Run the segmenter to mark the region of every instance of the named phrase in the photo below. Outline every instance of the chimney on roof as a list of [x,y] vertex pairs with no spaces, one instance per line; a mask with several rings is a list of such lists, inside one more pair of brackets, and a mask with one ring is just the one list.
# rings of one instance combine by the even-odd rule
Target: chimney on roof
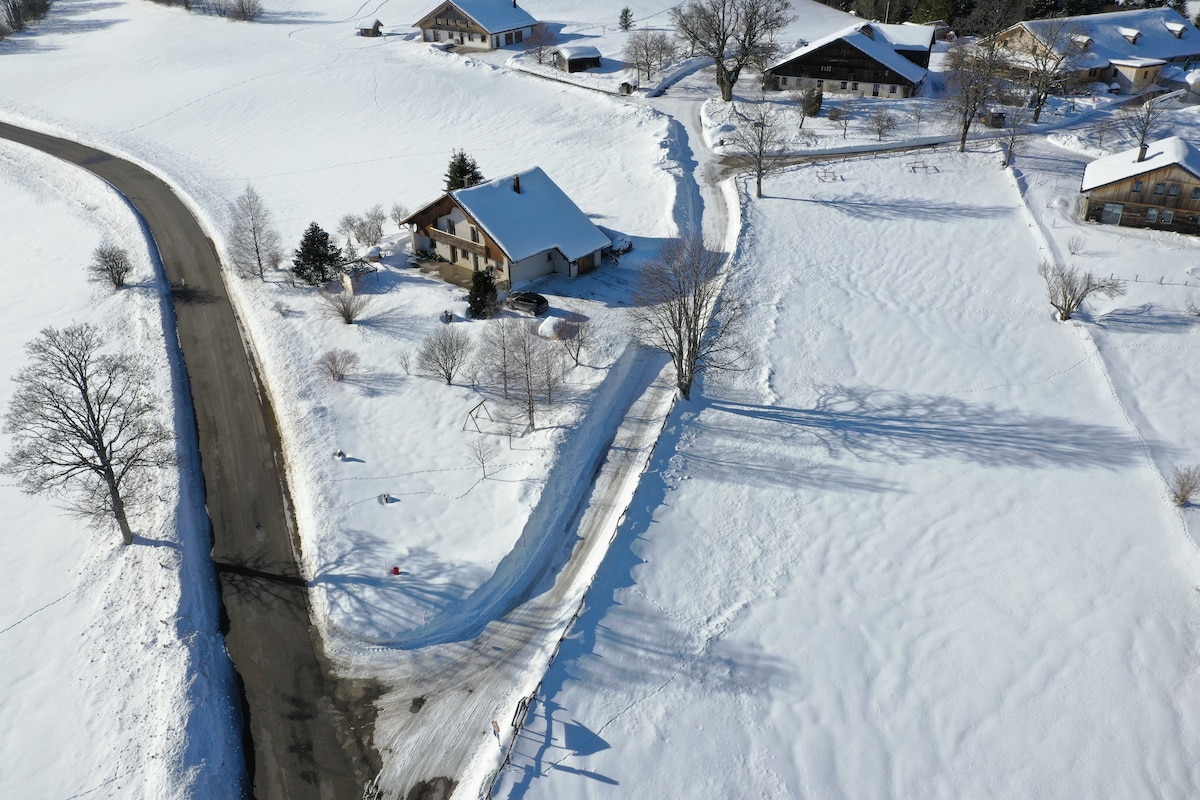
[[521,193],[520,179],[519,175],[514,175],[512,179],[512,188],[515,193]]
[[1148,144],[1142,143],[1139,147],[1137,156],[1136,161],[1138,163],[1144,161],[1148,148]]

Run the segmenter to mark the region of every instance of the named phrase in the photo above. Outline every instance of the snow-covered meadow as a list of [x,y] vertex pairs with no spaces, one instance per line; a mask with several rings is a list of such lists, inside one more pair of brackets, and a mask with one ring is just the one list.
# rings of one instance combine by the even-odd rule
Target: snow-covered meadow
[[[206,529],[193,446],[186,437],[179,443],[180,470],[161,473],[143,512],[131,516],[139,541],[126,549],[116,530],[98,531],[55,507],[53,497],[23,495],[7,477],[0,482],[0,501],[5,509],[0,565],[7,596],[0,628],[0,700],[10,721],[0,739],[0,795],[8,797],[215,797],[236,794],[242,763],[230,692],[231,675],[217,623],[215,585],[205,553]],[[10,289],[0,301],[0,407],[6,408],[15,387],[11,380],[26,362],[24,346],[44,328],[89,323],[98,326],[118,349],[134,350],[146,358],[166,423],[185,432],[188,413],[172,401],[175,357],[163,330],[170,308],[138,222],[123,199],[98,179],[45,155],[8,143],[0,143],[0,213],[7,246],[0,268]],[[105,240],[123,243],[135,264],[128,289],[120,293],[86,280],[93,248]],[[0,451],[8,452],[9,438],[0,433]]]
[[[1139,283],[1074,326],[1052,322],[1035,266],[1082,234],[1087,267],[1131,278],[1146,264],[1169,284],[1187,279],[1194,239],[1078,225],[1073,204],[1084,159],[1039,143],[1003,174],[996,153],[925,156],[937,171],[911,173],[905,156],[833,164],[834,180],[817,180],[812,166],[767,181],[767,198],[748,207],[730,288],[753,303],[754,370],[678,408],[584,614],[547,679],[497,796],[677,796],[687,788],[717,796],[1061,796],[1065,794],[1184,797],[1200,780],[1187,755],[1195,750],[1196,554],[1181,516],[1167,505],[1161,474],[1197,451],[1187,287]],[[476,432],[466,415],[482,398],[469,373],[453,388],[405,371],[402,363],[446,309],[464,317],[463,292],[407,267],[398,252],[365,288],[373,305],[354,327],[324,315],[308,289],[230,276],[278,409],[316,609],[337,654],[379,653],[469,635],[516,599],[526,546],[590,481],[571,458],[602,445],[614,425],[605,404],[629,399],[609,368],[625,349],[621,307],[640,260],[698,216],[681,129],[642,98],[627,101],[513,72],[505,55],[448,54],[421,44],[408,26],[432,7],[427,1],[268,0],[264,22],[246,26],[135,0],[59,0],[44,25],[0,44],[0,118],[96,144],[144,163],[183,192],[220,246],[226,204],[250,184],[266,199],[289,251],[312,219],[331,230],[342,214],[399,201],[413,208],[438,196],[451,149],[467,149],[490,178],[539,164],[598,224],[634,239],[634,254],[583,279],[539,281],[555,311],[593,318],[602,334],[536,432],[509,440],[502,421]],[[202,703],[224,678],[197,671],[220,655],[199,595],[180,598],[179,582],[209,588],[174,547],[118,549],[2,485],[15,527],[43,534],[3,542],[16,604],[1,627],[0,698],[24,720],[0,738],[1,795],[225,796],[235,768],[221,702]],[[84,283],[80,267],[103,234],[139,241],[108,192],[20,149],[0,149],[0,231],[20,233],[9,270],[33,261],[79,280],[30,283],[2,302],[0,379],[24,363],[19,347],[44,324],[130,316],[148,341],[162,340],[161,307],[150,286],[113,297]],[[527,2],[569,41],[620,53],[619,2]],[[141,530],[167,542],[190,524],[194,497],[164,485],[167,501]],[[797,1],[798,19],[780,40],[816,38],[853,20],[824,6]],[[358,352],[365,368],[340,385],[319,380],[311,362],[334,346]],[[656,105],[679,118],[695,114],[712,87],[702,73]],[[501,445],[486,481],[468,446],[483,436]],[[382,40],[353,37],[353,21],[370,13],[386,23]],[[806,123],[835,149],[842,132],[824,118]],[[640,27],[667,26],[666,12],[633,10]],[[1188,136],[1195,116],[1181,111],[1173,122]],[[849,129],[857,147],[872,144],[862,125]],[[918,135],[911,116],[895,140]],[[715,142],[723,119],[702,122]],[[389,225],[389,248],[406,244]]]
[[572,798],[647,795],[882,797],[1192,796],[1200,777],[1191,754],[1199,744],[1196,667],[1199,560],[1188,522],[1168,501],[1162,473],[1200,451],[1200,432],[1185,410],[1200,380],[1190,365],[1198,333],[1181,288],[1136,284],[1129,296],[1089,309],[1096,324],[1054,322],[1036,267],[1048,247],[1029,209],[1054,236],[1086,235],[1089,268],[1153,262],[1181,283],[1194,256],[1194,240],[1169,234],[1123,232],[1073,222],[1076,186],[1043,163],[1052,158],[1066,176],[1083,165],[1048,147],[1019,162],[1024,181],[1038,175],[1027,206],[1012,174],[996,169],[997,153],[924,155],[935,172],[911,172],[905,155],[839,162],[834,180],[818,180],[816,166],[800,167],[769,181],[763,201],[750,201],[728,291],[750,302],[755,369],[724,386],[709,386],[695,402],[679,405],[580,621],[548,676],[496,796]]

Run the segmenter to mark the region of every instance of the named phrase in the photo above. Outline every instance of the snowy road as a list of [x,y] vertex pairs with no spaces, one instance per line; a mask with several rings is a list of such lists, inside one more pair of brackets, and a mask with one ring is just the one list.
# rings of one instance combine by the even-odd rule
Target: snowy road
[[357,796],[375,757],[348,733],[363,725],[364,687],[333,681],[319,658],[320,644],[311,637],[306,586],[296,568],[273,414],[267,399],[258,394],[258,378],[243,346],[214,251],[191,212],[167,186],[142,168],[81,145],[0,123],[0,135],[87,168],[121,191],[141,214],[156,243],[169,282],[178,288],[173,293],[179,340],[184,355],[194,403],[221,596],[228,619],[226,642],[245,693],[244,705],[255,750],[246,756],[256,798],[350,797]]
[[[558,498],[558,502],[579,503],[573,520],[563,531],[543,531],[549,551],[519,556],[534,563],[523,571],[530,585],[514,594],[526,600],[500,618],[490,622],[476,638],[409,649],[398,645],[360,654],[351,671],[362,676],[376,676],[393,688],[377,702],[379,714],[375,743],[385,763],[378,782],[386,797],[409,797],[415,792],[454,792],[454,797],[475,797],[496,772],[513,734],[514,710],[537,686],[604,558],[652,454],[675,397],[673,374],[666,356],[638,353],[632,346],[614,367],[591,407],[606,409],[602,419],[587,422],[616,431],[593,463],[560,457],[560,467],[586,475],[595,469],[595,477],[580,499]],[[655,100],[651,105],[673,118],[668,152],[678,166],[674,220],[680,232],[701,230],[714,246],[732,248],[737,232],[729,229],[728,199],[714,179],[720,164],[703,143],[700,114],[704,91],[694,86]],[[500,724],[500,737],[492,737],[491,720]],[[597,438],[598,430],[592,430],[581,438]]]

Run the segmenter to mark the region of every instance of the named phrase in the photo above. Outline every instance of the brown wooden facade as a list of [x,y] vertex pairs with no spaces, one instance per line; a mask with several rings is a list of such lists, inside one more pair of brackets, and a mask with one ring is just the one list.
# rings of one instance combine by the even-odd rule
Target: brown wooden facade
[[532,32],[529,26],[516,28],[507,31],[489,32],[468,15],[451,2],[445,2],[413,26],[421,29],[423,41],[430,42],[446,42],[458,45],[488,49],[494,49],[523,42],[525,37]]
[[494,269],[498,281],[507,280],[507,270],[510,264],[503,250],[470,215],[449,195],[445,195],[437,201],[412,215],[408,221],[413,227],[415,249],[433,252],[450,264],[472,272],[490,268]]
[[[916,87],[915,83],[872,58],[846,41],[839,40],[771,68],[772,84],[776,90],[786,90],[816,85],[826,92],[847,92],[880,97],[902,98],[911,96]],[[919,63],[915,52],[910,56],[911,51],[896,51],[915,63]],[[924,60],[928,63],[928,52]]]
[[1084,215],[1086,220],[1130,227],[1149,228],[1193,234],[1200,232],[1200,178],[1176,165],[1167,165],[1153,170],[1092,189],[1086,196]]

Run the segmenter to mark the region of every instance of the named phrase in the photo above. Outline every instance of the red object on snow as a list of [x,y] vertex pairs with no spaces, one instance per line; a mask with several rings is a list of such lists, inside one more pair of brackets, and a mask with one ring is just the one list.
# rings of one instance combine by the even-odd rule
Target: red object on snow
[[400,573],[400,569],[398,566],[394,566],[391,570],[391,574],[394,575],[399,575]]

